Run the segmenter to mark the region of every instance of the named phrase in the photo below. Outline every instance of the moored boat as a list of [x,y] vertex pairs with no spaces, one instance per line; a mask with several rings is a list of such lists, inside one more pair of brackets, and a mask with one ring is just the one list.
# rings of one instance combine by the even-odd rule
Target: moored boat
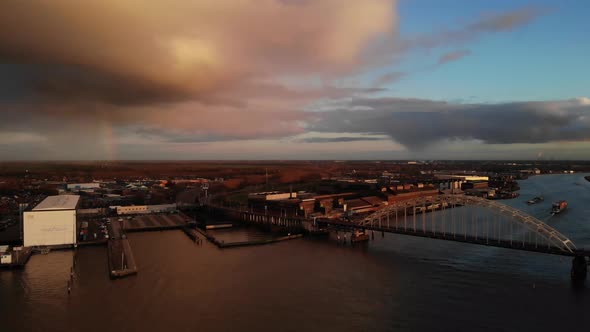
[[537,196],[532,199],[528,201],[527,200],[527,204],[531,205],[535,204],[544,200],[545,199],[541,196]]

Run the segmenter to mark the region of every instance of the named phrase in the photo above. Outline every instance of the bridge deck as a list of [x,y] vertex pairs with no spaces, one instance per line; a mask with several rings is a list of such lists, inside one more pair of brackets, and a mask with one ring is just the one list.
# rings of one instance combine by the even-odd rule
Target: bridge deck
[[[519,226],[534,235],[528,241],[524,238],[514,238],[512,226],[510,228],[510,239],[500,239],[488,236],[495,233],[489,229],[481,234],[477,234],[477,227],[474,235],[465,231],[465,226],[463,233],[454,233],[433,229],[428,229],[405,228],[398,225],[386,227],[379,223],[380,219],[400,207],[394,205],[375,213],[361,223],[357,223],[338,219],[319,219],[315,220],[300,218],[272,216],[225,208],[211,207],[227,212],[234,213],[236,218],[245,221],[250,220],[255,223],[270,224],[285,227],[298,227],[306,229],[305,224],[312,228],[316,225],[328,225],[354,229],[364,229],[413,236],[480,245],[564,256],[581,256],[590,257],[590,250],[578,249],[568,238],[544,223],[536,219],[510,207],[486,200],[472,197],[465,197],[460,200],[461,205],[470,204],[490,208],[501,214],[505,214],[507,218],[513,218],[515,225]],[[450,200],[458,200],[453,195]],[[488,227],[493,227],[491,222]],[[453,207],[458,205],[453,203]],[[461,222],[466,222],[462,218]],[[497,229],[499,235],[500,228]]]
[[399,234],[450,241],[482,245],[487,246],[505,248],[517,250],[573,257],[579,255],[586,256],[590,256],[590,250],[579,250],[572,252],[562,250],[559,248],[537,245],[538,244],[514,240],[495,239],[478,236],[459,234],[454,235],[450,233],[436,232],[429,230],[419,230],[399,228],[395,228],[372,225],[362,225],[351,222],[335,220],[317,220],[316,223],[322,225],[327,225],[338,226],[356,229],[360,229]]

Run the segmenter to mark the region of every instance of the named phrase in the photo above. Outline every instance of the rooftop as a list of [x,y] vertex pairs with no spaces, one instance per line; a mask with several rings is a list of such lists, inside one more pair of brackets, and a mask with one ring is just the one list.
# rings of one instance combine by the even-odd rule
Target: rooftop
[[59,195],[57,196],[49,196],[39,203],[36,207],[31,210],[35,211],[60,210],[72,210],[76,209],[80,196],[76,195]]
[[366,197],[362,197],[361,199],[373,205],[374,206],[378,206],[385,202],[384,201],[378,197],[374,196],[370,196]]
[[352,209],[367,208],[373,207],[371,204],[366,201],[362,199],[350,199],[352,200],[347,200],[346,202],[348,209]]

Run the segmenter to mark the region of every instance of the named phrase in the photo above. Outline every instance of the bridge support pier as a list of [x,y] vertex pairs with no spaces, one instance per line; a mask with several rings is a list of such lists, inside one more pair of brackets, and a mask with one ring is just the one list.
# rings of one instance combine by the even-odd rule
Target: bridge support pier
[[588,265],[586,258],[587,257],[581,256],[575,256],[572,262],[571,275],[571,279],[574,281],[583,281],[585,280],[587,275]]

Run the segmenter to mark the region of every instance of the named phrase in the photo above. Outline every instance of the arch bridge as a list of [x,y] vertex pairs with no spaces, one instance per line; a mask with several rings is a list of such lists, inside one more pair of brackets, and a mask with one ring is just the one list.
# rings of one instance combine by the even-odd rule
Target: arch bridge
[[345,220],[317,219],[317,226],[327,226],[351,230],[356,229],[401,234],[475,244],[574,257],[572,263],[571,275],[573,280],[585,280],[587,273],[588,257],[590,257],[590,250],[579,250],[570,239],[543,221],[514,208],[498,202],[474,196],[456,195],[438,195],[395,203],[359,219]]
[[[522,211],[498,202],[474,196],[456,195],[440,195],[420,198],[390,205],[362,219],[351,222],[357,228],[383,231],[462,242],[467,242],[499,247],[564,255],[575,256],[579,251],[570,239],[544,222]],[[441,214],[429,213],[440,210]]]
[[355,230],[374,231],[392,233],[489,246],[575,257],[572,264],[572,279],[585,279],[590,251],[580,249],[566,236],[543,221],[522,211],[498,202],[474,196],[458,195],[434,195],[391,204],[369,215],[350,219],[335,219],[319,218],[312,221],[300,218],[288,218],[238,211],[241,221],[267,224],[282,227],[296,227],[303,229],[321,230],[327,228],[349,231]]

